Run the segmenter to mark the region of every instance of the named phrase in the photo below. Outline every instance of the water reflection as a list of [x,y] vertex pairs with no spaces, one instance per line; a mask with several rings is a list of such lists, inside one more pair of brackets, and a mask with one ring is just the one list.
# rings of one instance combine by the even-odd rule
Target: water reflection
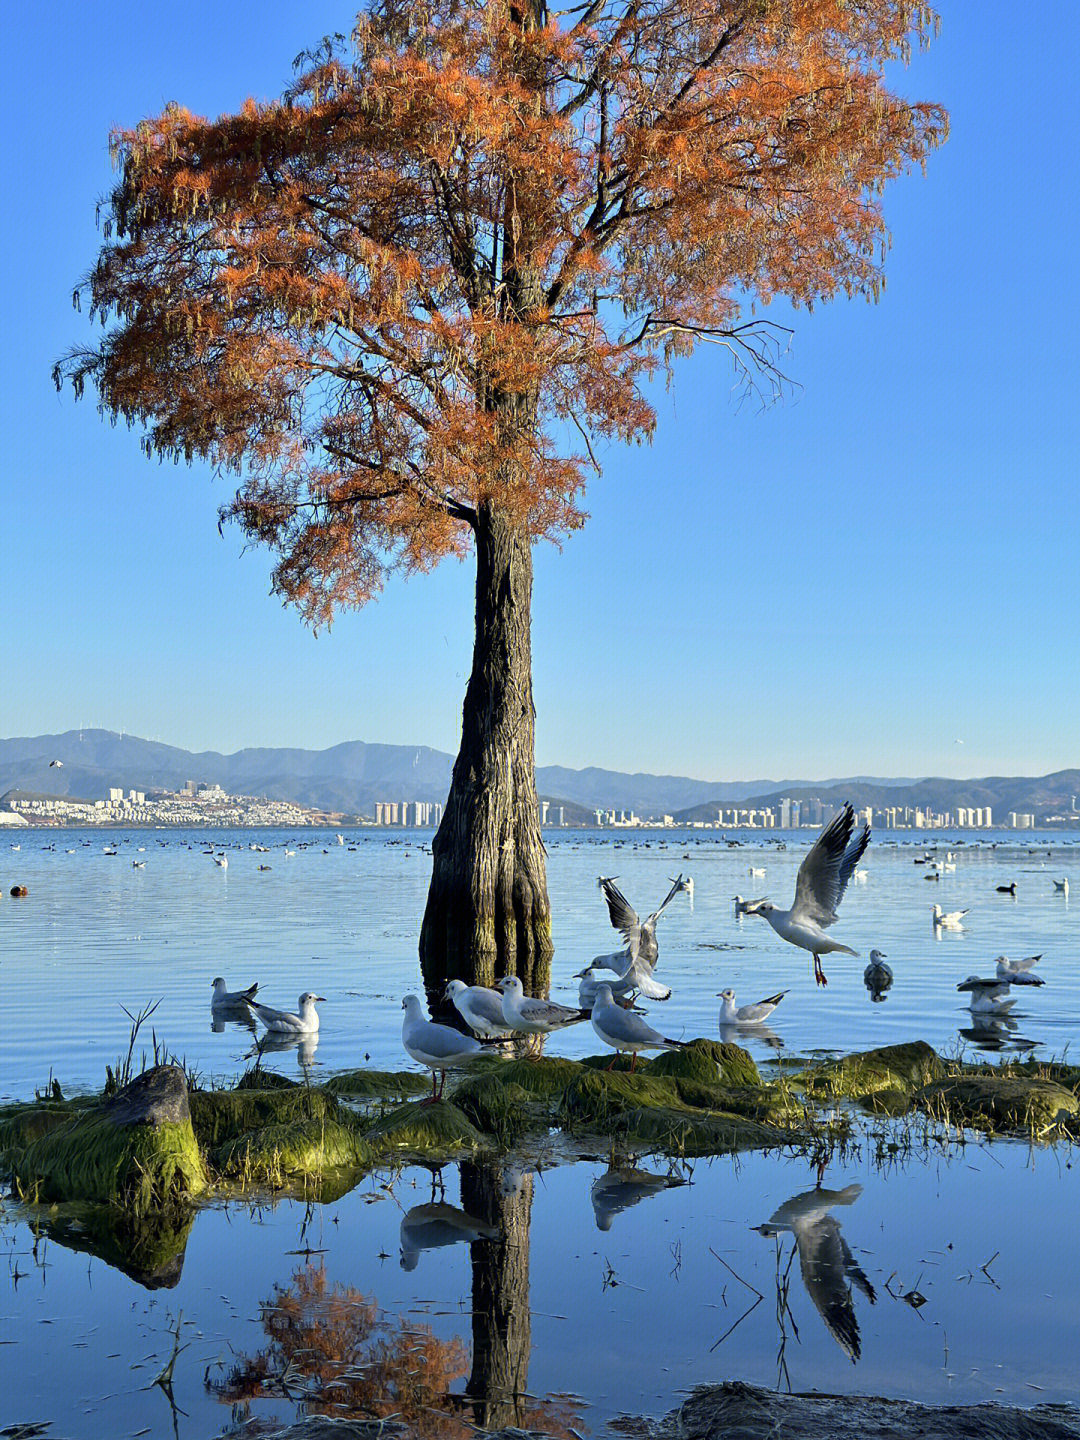
[[751,1024],[746,1022],[736,1025],[719,1024],[718,1028],[719,1038],[721,1042],[746,1046],[747,1042],[755,1040],[769,1048],[775,1050],[783,1047],[785,1041],[768,1025],[763,1023]]
[[494,1238],[499,1233],[497,1229],[463,1210],[448,1203],[434,1202],[414,1206],[402,1217],[400,1229],[400,1263],[402,1268],[410,1271],[416,1268],[421,1251]]
[[1035,1048],[1036,1042],[1015,1034],[1018,1028],[1018,1021],[1006,1016],[995,1016],[974,1012],[971,1016],[971,1025],[959,1029],[960,1037],[970,1042],[978,1049],[990,1052],[1010,1051],[1025,1052]]
[[[763,1235],[774,1236],[785,1230],[792,1233],[799,1258],[801,1276],[808,1295],[834,1338],[854,1363],[860,1357],[861,1343],[851,1289],[853,1283],[873,1305],[876,1298],[875,1291],[844,1240],[837,1220],[830,1212],[833,1206],[852,1205],[862,1192],[862,1185],[852,1184],[839,1191],[819,1187],[791,1198],[778,1208],[767,1223],[755,1228]],[[778,1288],[781,1283],[778,1257]],[[787,1304],[781,1307],[781,1322]]]
[[258,1060],[265,1054],[296,1050],[298,1063],[304,1069],[312,1064],[319,1041],[319,1032],[300,1035],[266,1031],[248,1054]]
[[673,1187],[685,1185],[687,1180],[672,1174],[657,1174],[626,1165],[612,1165],[594,1181],[590,1193],[597,1229],[603,1232],[609,1231],[615,1217],[645,1199]]
[[196,1213],[194,1209],[182,1208],[138,1217],[115,1206],[63,1205],[36,1210],[33,1230],[67,1249],[97,1257],[147,1290],[175,1288],[181,1279],[187,1244]]

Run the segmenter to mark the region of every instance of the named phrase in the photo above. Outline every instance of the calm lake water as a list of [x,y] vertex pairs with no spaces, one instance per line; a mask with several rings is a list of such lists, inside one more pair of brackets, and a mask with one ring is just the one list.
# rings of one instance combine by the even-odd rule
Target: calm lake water
[[[536,1400],[535,1424],[601,1434],[617,1413],[664,1413],[695,1383],[734,1378],[785,1388],[895,1395],[936,1402],[1076,1400],[1080,1330],[1080,1211],[1075,1150],[1002,1143],[892,1150],[886,1126],[827,1169],[816,1215],[805,1199],[817,1176],[802,1160],[756,1155],[673,1169],[646,1159],[633,1174],[610,1175],[607,1160],[498,1176],[529,1271],[512,1300],[527,1321],[500,1362]],[[371,1177],[333,1203],[214,1207],[200,1212],[164,1276],[132,1276],[78,1250],[101,1248],[78,1223],[46,1230],[9,1202],[0,1207],[0,1245],[8,1271],[0,1309],[0,1423],[51,1421],[49,1436],[226,1435],[247,1415],[287,1421],[300,1411],[312,1376],[281,1347],[285,1316],[309,1348],[323,1348],[319,1377],[359,1388],[365,1365],[425,1367],[437,1392],[462,1392],[477,1358],[494,1239],[469,1243],[453,1210],[467,1209],[478,1179],[469,1167],[445,1167],[438,1194],[426,1169]],[[128,1043],[129,1011],[160,1001],[151,1021],[158,1039],[206,1078],[230,1079],[249,1064],[252,1036],[238,1025],[213,1032],[208,999],[215,974],[286,1006],[306,987],[327,996],[318,1048],[302,1058],[312,1078],[361,1063],[402,1069],[400,996],[421,984],[415,946],[430,868],[424,835],[247,832],[32,832],[0,837],[0,949],[5,999],[0,1097],[27,1098],[53,1073],[67,1089],[96,1089]],[[1080,877],[1078,837],[1056,835],[991,846],[986,837],[934,838],[939,859],[952,848],[957,870],[926,882],[925,843],[873,844],[835,930],[863,956],[826,959],[829,988],[815,989],[809,958],[780,943],[762,920],[733,918],[735,893],[791,903],[795,872],[813,833],[730,849],[717,835],[601,836],[558,831],[547,836],[556,946],[554,995],[573,998],[572,971],[617,945],[595,877],[612,874],[641,914],[654,907],[679,871],[695,878],[693,908],[680,895],[659,922],[660,974],[675,994],[649,1016],[673,1036],[716,1035],[717,991],[732,984],[742,1002],[788,988],[769,1040],[749,1038],[755,1057],[855,1049],[921,1037],[949,1055],[990,1043],[1074,1058],[1080,1039],[1080,967],[1075,966]],[[955,983],[1006,955],[1038,953],[1046,986],[1019,992],[1015,1029],[976,1037]],[[897,978],[884,1004],[872,1004],[860,978],[869,948],[885,950]],[[586,1025],[556,1037],[549,1053],[593,1054],[598,1044]],[[934,934],[933,901],[968,912],[963,932]],[[466,1440],[468,1427],[428,1414],[428,1433]],[[263,1060],[290,1075],[302,1074],[296,1049]],[[175,1349],[172,1400],[153,1382]],[[1073,881],[1073,908],[1051,882]],[[25,901],[8,897],[12,884],[28,885]],[[995,889],[1016,880],[1016,899]]]

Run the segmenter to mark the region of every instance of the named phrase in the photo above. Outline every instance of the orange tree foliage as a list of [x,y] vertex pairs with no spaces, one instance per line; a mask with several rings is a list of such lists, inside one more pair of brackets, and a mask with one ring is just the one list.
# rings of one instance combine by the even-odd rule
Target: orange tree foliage
[[891,95],[881,71],[931,34],[936,17],[915,0],[596,0],[556,13],[533,0],[388,0],[359,17],[350,42],[332,41],[299,61],[297,82],[283,98],[208,121],[176,105],[113,137],[120,177],[110,199],[105,245],[82,289],[105,331],[99,346],[70,353],[57,365],[57,381],[93,382],[106,411],[144,426],[150,453],[203,458],[241,477],[226,514],[276,551],[275,588],[315,622],[373,595],[389,567],[418,571],[466,547],[480,510],[495,507],[534,536],[557,536],[578,525],[591,438],[643,438],[655,420],[641,381],[704,338],[726,344],[748,371],[768,362],[767,329],[744,308],[782,293],[802,305],[840,293],[877,293],[886,239],[878,195],[884,182],[925,157],[946,131],[943,110]]

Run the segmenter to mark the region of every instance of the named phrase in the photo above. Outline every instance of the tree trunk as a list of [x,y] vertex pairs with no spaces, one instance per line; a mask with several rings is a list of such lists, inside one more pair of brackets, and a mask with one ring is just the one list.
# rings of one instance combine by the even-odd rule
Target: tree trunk
[[532,546],[525,525],[511,520],[497,505],[487,501],[478,510],[475,537],[477,565],[474,661],[464,703],[462,738],[443,818],[433,842],[433,873],[420,939],[420,956],[425,985],[437,1000],[449,978],[490,985],[503,975],[519,975],[528,993],[546,992],[550,977],[550,912],[534,775],[534,710],[531,679]]

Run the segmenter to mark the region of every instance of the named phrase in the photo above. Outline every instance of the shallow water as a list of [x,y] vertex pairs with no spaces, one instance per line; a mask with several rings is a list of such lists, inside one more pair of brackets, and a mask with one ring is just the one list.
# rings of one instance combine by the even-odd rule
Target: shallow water
[[[471,1417],[598,1433],[618,1413],[664,1413],[694,1384],[732,1378],[785,1388],[885,1394],[938,1402],[1075,1400],[1080,1256],[1075,1151],[1008,1144],[930,1147],[896,1164],[885,1126],[825,1173],[831,1216],[799,1219],[801,1255],[789,1228],[768,1236],[753,1228],[797,1215],[817,1176],[804,1161],[757,1154],[674,1169],[670,1188],[646,1179],[669,1171],[649,1159],[613,1190],[604,1159],[504,1178],[518,1259],[528,1253],[527,1295],[518,1272],[513,1351],[476,1359],[490,1299],[477,1304],[497,1239],[425,1249],[414,1208],[437,1201],[466,1209],[477,1182],[446,1166],[439,1196],[426,1169],[371,1177],[333,1203],[213,1207],[201,1212],[163,1273],[133,1277],[70,1246],[95,1248],[77,1216],[62,1241],[8,1202],[0,1211],[0,1246],[9,1279],[0,1304],[0,1424],[45,1420],[62,1436],[226,1434],[245,1414],[287,1420],[300,1411],[314,1381],[299,1363],[282,1386],[283,1351],[271,1351],[254,1381],[231,1373],[266,1349],[288,1315],[323,1349],[319,1384],[356,1380],[381,1339],[383,1364],[427,1369],[439,1396],[508,1367],[538,1406],[525,1414],[497,1408]],[[127,1046],[130,1012],[160,1002],[144,1029],[207,1078],[229,1079],[250,1063],[251,1034],[237,1026],[211,1030],[209,983],[219,973],[235,988],[257,979],[269,1003],[288,1004],[308,986],[327,996],[318,1046],[306,1060],[312,1078],[363,1062],[400,1069],[400,995],[421,984],[415,948],[431,862],[422,835],[325,834],[25,832],[0,848],[0,949],[5,989],[0,1097],[26,1098],[54,1072],[66,1088],[96,1088]],[[659,921],[660,973],[676,993],[649,1016],[673,1036],[716,1035],[717,990],[732,984],[743,1001],[791,987],[774,1020],[775,1040],[745,1037],[756,1058],[862,1047],[922,1037],[944,1053],[976,1053],[956,981],[986,969],[996,955],[1042,953],[1046,986],[1021,993],[1017,1026],[991,1043],[1034,1045],[1035,1055],[1062,1056],[1080,1037],[1080,972],[1074,963],[1077,915],[1051,881],[1076,874],[1077,839],[954,847],[957,871],[926,883],[922,844],[876,844],[844,900],[836,933],[865,956],[827,961],[828,989],[814,987],[808,958],[777,941],[763,921],[733,918],[731,896],[766,893],[787,904],[810,833],[788,838],[787,851],[693,834],[617,838],[567,832],[547,836],[556,946],[554,994],[572,999],[571,972],[616,944],[595,877],[612,874],[642,913],[658,903],[679,871],[695,877],[693,908],[680,896]],[[897,979],[884,1004],[871,1004],[860,977],[870,947],[886,950]],[[964,932],[935,936],[929,910],[936,898],[945,909],[970,908]],[[548,1050],[578,1056],[599,1048],[587,1025],[556,1036]],[[427,1433],[468,1440],[440,1401],[422,1413]],[[171,1397],[153,1382],[171,1356],[180,1330]],[[296,1075],[297,1051],[268,1054],[263,1063]],[[21,902],[7,896],[16,882],[31,891]],[[1016,879],[1015,901],[994,887]]]
[[[1080,1317],[1074,1294],[1080,1259],[1074,1155],[998,1143],[990,1152],[973,1144],[884,1169],[871,1162],[868,1145],[824,1175],[833,1202],[800,1232],[758,1233],[781,1206],[813,1189],[815,1174],[804,1162],[760,1155],[704,1162],[669,1173],[683,1184],[651,1191],[641,1173],[669,1174],[659,1162],[644,1162],[622,1195],[626,1210],[606,1211],[603,1161],[510,1177],[517,1274],[496,1302],[517,1317],[513,1340],[482,1373],[491,1384],[501,1359],[540,1410],[488,1412],[487,1419],[569,1424],[599,1434],[617,1413],[664,1414],[695,1384],[735,1378],[784,1389],[898,1395],[934,1403],[1075,1401]],[[422,1402],[443,1413],[442,1391],[464,1392],[472,1363],[476,1303],[498,1239],[428,1248],[412,1220],[433,1195],[431,1174],[422,1170],[368,1179],[339,1201],[309,1208],[288,1199],[264,1208],[208,1209],[197,1216],[175,1288],[150,1291],[118,1271],[42,1237],[34,1253],[29,1226],[10,1215],[0,1221],[0,1241],[9,1277],[1,1305],[6,1344],[0,1346],[0,1417],[7,1422],[47,1420],[72,1440],[173,1431],[167,1393],[153,1384],[181,1338],[172,1389],[182,1437],[221,1435],[240,1413],[287,1421],[298,1413],[314,1372],[325,1385],[372,1361],[369,1304],[386,1313],[384,1340],[410,1358],[437,1350],[423,1331],[462,1350]],[[272,1349],[253,1387],[229,1373],[268,1347],[298,1309],[309,1323],[298,1342],[320,1357],[299,1358],[284,1393],[280,1381],[288,1353]],[[463,1205],[458,1167],[445,1167],[445,1206]],[[468,1430],[423,1412],[427,1433],[467,1437]],[[852,1287],[829,1258],[845,1248],[860,1277]]]
[[[421,986],[416,946],[430,872],[429,835],[350,832],[339,846],[332,833],[93,831],[38,832],[0,839],[0,956],[5,984],[0,1098],[26,1098],[53,1073],[65,1087],[100,1087],[106,1067],[127,1049],[130,1013],[159,1002],[139,1041],[158,1040],[205,1077],[231,1078],[250,1063],[252,1035],[235,1023],[214,1034],[209,1007],[211,980],[221,974],[236,989],[257,980],[265,1002],[290,1009],[306,987],[327,997],[317,1047],[303,1053],[315,1075],[365,1062],[398,1069],[407,1062],[400,1047],[400,996]],[[962,845],[937,837],[936,854],[954,849],[956,870],[929,884],[915,859],[928,852],[926,841],[875,839],[864,863],[866,880],[849,886],[834,933],[862,955],[827,957],[828,989],[814,987],[809,956],[779,941],[761,918],[733,918],[732,897],[768,895],[789,905],[796,871],[814,832],[802,831],[781,851],[761,839],[731,848],[715,834],[547,832],[555,944],[553,996],[574,1001],[573,971],[620,944],[595,883],[598,875],[616,875],[627,898],[643,915],[660,902],[679,871],[695,878],[693,907],[679,895],[659,920],[659,976],[674,989],[673,999],[650,1007],[651,1021],[675,1039],[717,1034],[718,990],[733,985],[740,1003],[789,990],[770,1023],[776,1039],[749,1032],[743,1039],[761,1060],[781,1041],[788,1053],[845,1051],[921,1037],[948,1055],[989,1043],[1059,1058],[1080,1040],[1080,836],[1056,836],[991,845],[983,832]],[[956,984],[970,974],[991,974],[996,955],[1024,956],[1041,951],[1044,987],[1016,990],[1015,1025],[976,1037]],[[861,976],[870,948],[884,950],[897,978],[884,1003],[871,1004]],[[551,1040],[550,1052],[579,1056],[599,1048],[590,1027],[581,1025]],[[935,931],[930,916],[935,899],[947,911],[968,908],[963,932]],[[298,1054],[295,1048],[265,1057],[268,1065],[296,1075]],[[1052,881],[1072,879],[1073,902],[1055,892]],[[995,886],[1016,880],[1017,897],[998,894]],[[10,899],[12,884],[26,884],[27,899]],[[214,865],[210,850],[230,859],[227,870]]]

